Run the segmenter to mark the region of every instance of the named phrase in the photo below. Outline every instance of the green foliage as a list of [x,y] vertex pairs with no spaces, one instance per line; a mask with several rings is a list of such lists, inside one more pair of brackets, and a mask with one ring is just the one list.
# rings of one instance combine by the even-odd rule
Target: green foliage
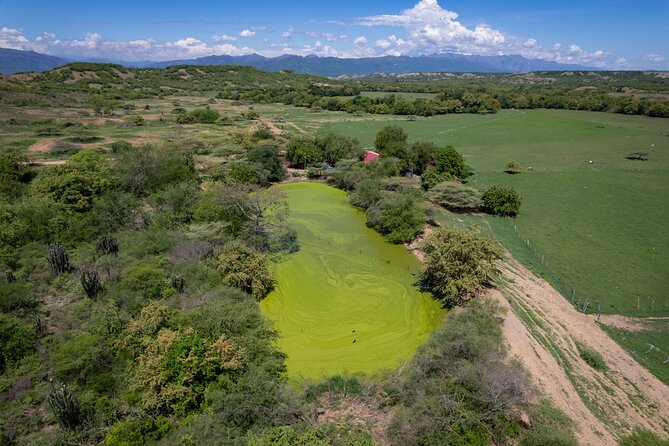
[[512,217],[518,214],[521,204],[521,198],[515,190],[503,186],[495,185],[485,190],[481,197],[483,204],[484,210],[489,213],[495,215]]
[[500,249],[490,238],[477,235],[472,229],[452,229],[438,228],[421,244],[421,249],[425,256],[424,266],[419,275],[420,280],[441,300],[448,306],[462,305],[478,293],[490,282],[495,271],[495,261],[501,257]]
[[396,125],[391,125],[383,128],[376,134],[374,146],[382,156],[402,158],[406,148],[408,135],[406,134],[402,128]]
[[8,365],[21,359],[34,349],[36,340],[35,331],[32,326],[8,315],[0,313],[0,372],[4,371]]
[[437,146],[434,143],[418,141],[410,145],[409,151],[415,158],[415,173],[421,175],[427,168],[435,163],[436,159],[436,154],[438,150]]
[[227,181],[231,183],[254,185],[265,185],[268,183],[267,172],[262,169],[262,166],[244,161],[239,161],[235,162],[227,163]]
[[325,393],[336,394],[343,394],[343,396],[359,394],[362,390],[361,383],[354,377],[349,377],[349,378],[338,375],[327,378],[327,379],[322,382],[310,386],[305,392],[304,397],[307,402],[313,402],[321,395]]
[[359,155],[361,151],[359,142],[355,139],[342,135],[330,132],[323,135],[318,135],[314,143],[323,156],[324,161],[331,165],[336,165],[338,161],[349,158],[354,157]]
[[430,201],[447,209],[458,211],[475,211],[479,209],[482,203],[481,198],[481,193],[476,189],[466,186],[459,182],[455,181],[448,181],[437,184],[425,195]]
[[72,156],[65,165],[59,166],[41,171],[33,183],[33,189],[34,193],[45,195],[57,202],[62,203],[77,212],[86,212],[91,210],[95,198],[111,187],[110,180],[106,177],[104,157],[94,152],[88,151],[82,151]]
[[128,266],[124,271],[122,283],[134,291],[140,292],[145,299],[154,299],[162,297],[167,285],[167,280],[163,271],[154,264],[142,262],[135,262]]
[[457,181],[458,179],[451,175],[446,173],[440,172],[434,166],[429,166],[423,173],[421,176],[421,185],[423,189],[428,190],[434,187],[438,184],[448,181]]
[[205,124],[212,124],[217,122],[221,115],[216,111],[212,110],[208,107],[198,109],[185,113],[179,113],[176,119],[177,123],[182,124],[192,124],[196,123]]
[[530,429],[522,434],[519,445],[523,446],[577,446],[578,443],[574,435],[575,424],[569,417],[554,406],[550,400],[544,399],[532,405],[529,411],[529,416],[531,423]]
[[511,413],[526,406],[530,397],[526,375],[517,364],[507,365],[501,345],[501,330],[494,316],[500,309],[489,301],[473,303],[460,312],[451,312],[445,324],[433,333],[427,342],[421,346],[411,362],[407,366],[399,387],[400,403],[386,432],[396,445],[473,445],[504,444],[504,440],[508,435],[504,428]]
[[349,201],[352,205],[367,209],[382,198],[382,189],[381,182],[376,178],[367,178],[355,184],[354,189],[349,196]]
[[320,430],[315,427],[311,427],[302,432],[297,431],[293,426],[282,426],[264,430],[256,434],[250,434],[246,444],[249,446],[328,446],[332,444],[328,441]]
[[266,258],[263,254],[257,252],[242,242],[236,241],[232,241],[224,245],[218,258],[218,268],[222,274],[223,284],[241,289],[253,296],[256,300],[260,300],[266,296],[272,289],[274,285],[274,280]]
[[30,172],[27,166],[27,159],[17,154],[9,152],[2,152],[0,155],[0,198],[13,199],[18,197],[21,193],[24,184],[29,180]]
[[622,438],[619,442],[619,446],[669,446],[669,440],[665,440],[661,438],[656,434],[638,427],[636,427],[633,433]]
[[125,421],[119,421],[115,423],[105,437],[104,446],[141,446],[161,439],[171,429],[171,424],[167,418],[160,416],[155,420],[151,418]]
[[311,163],[319,159],[319,155],[313,140],[305,137],[298,137],[290,139],[286,147],[286,159],[296,164],[301,165],[305,168],[307,164]]
[[580,356],[587,364],[596,370],[604,372],[609,369],[601,354],[579,342],[576,342],[576,346]]
[[519,163],[515,161],[511,161],[506,164],[505,168],[505,172],[511,174],[516,174],[521,172],[521,167]]
[[254,130],[251,136],[252,141],[257,142],[263,140],[265,140],[274,139],[274,135],[268,127],[263,125]]
[[247,161],[253,164],[261,166],[262,172],[267,172],[266,177],[269,182],[274,182],[283,180],[286,176],[286,171],[280,158],[278,149],[271,147],[261,147],[248,152],[246,156]]
[[436,149],[436,155],[435,168],[438,173],[445,174],[460,179],[464,179],[471,175],[471,169],[465,165],[463,156],[451,146],[448,146]]
[[426,220],[425,214],[416,203],[415,194],[409,191],[399,193],[389,193],[367,209],[366,214],[366,221],[368,226],[373,228],[382,234],[386,239],[392,243],[402,243],[413,239],[421,231]]

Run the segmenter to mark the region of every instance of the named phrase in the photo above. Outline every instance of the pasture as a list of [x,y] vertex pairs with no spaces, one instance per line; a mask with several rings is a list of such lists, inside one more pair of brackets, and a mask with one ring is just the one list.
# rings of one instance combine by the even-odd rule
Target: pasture
[[390,245],[377,233],[365,226],[364,212],[349,206],[345,192],[318,183],[293,183],[279,186],[286,192],[293,222],[297,227],[300,249],[275,266],[276,289],[261,302],[261,307],[280,333],[279,348],[288,355],[286,362],[290,376],[294,379],[308,378],[321,379],[330,375],[363,373],[369,377],[384,370],[389,370],[410,359],[415,350],[440,323],[445,312],[429,294],[418,292],[414,284],[418,261],[401,245]]
[[[539,110],[509,110],[493,115],[449,115],[411,121],[392,116],[385,121],[334,123],[326,125],[322,130],[339,132],[359,139],[364,146],[371,146],[376,132],[387,124],[399,124],[409,135],[410,141],[425,140],[441,145],[452,145],[464,155],[466,162],[474,168],[476,174],[468,181],[482,188],[496,184],[514,187],[523,198],[520,215],[515,219],[442,212],[442,222],[458,225],[476,224],[484,231],[491,233],[519,260],[531,269],[545,277],[580,309],[589,313],[617,314],[633,317],[669,317],[669,255],[669,233],[666,229],[669,222],[669,121],[660,119],[586,112]],[[666,331],[657,326],[641,333],[624,333],[616,337],[650,369],[659,369],[669,353]],[[515,160],[522,165],[522,173],[511,175],[504,172],[505,164]],[[648,161],[634,161],[625,158],[633,152],[648,152]],[[649,342],[658,348],[645,355],[640,349]]]

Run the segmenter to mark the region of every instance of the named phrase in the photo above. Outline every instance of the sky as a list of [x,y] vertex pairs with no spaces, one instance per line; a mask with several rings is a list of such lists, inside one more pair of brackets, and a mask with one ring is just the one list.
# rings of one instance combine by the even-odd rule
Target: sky
[[0,0],[0,47],[34,51],[72,59],[103,59],[125,61],[152,61],[194,58],[215,54],[238,55],[256,53],[271,57],[286,54],[350,57],[417,55],[451,52],[464,54],[493,55],[519,54],[527,57],[613,69],[669,69],[669,0],[580,0],[551,1],[535,0],[464,0],[304,1],[226,0],[212,1],[192,0],[175,2],[162,0],[62,1]]

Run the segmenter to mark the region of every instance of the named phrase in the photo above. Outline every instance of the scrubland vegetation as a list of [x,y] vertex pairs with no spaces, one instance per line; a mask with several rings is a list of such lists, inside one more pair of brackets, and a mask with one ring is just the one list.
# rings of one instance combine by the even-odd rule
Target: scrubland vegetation
[[[548,82],[517,75],[486,75],[481,79],[329,80],[288,73],[265,73],[242,67],[179,67],[133,70],[113,65],[71,64],[51,72],[3,77],[0,81],[0,357],[0,442],[4,444],[223,444],[405,445],[576,444],[573,422],[547,401],[540,399],[522,368],[507,358],[499,324],[503,311],[487,299],[473,299],[493,283],[501,250],[490,234],[528,264],[534,262],[527,247],[511,241],[510,228],[537,221],[537,194],[552,195],[536,190],[535,174],[556,175],[534,150],[502,150],[486,159],[477,148],[490,143],[457,132],[491,118],[495,136],[503,139],[505,121],[522,112],[501,109],[561,108],[666,117],[667,99],[642,95],[640,90],[666,92],[666,84],[649,75],[567,76]],[[301,249],[286,195],[274,183],[308,178],[346,191],[351,205],[364,211],[365,223],[393,244],[412,242],[420,235],[424,263],[411,286],[428,290],[446,307],[456,306],[405,366],[368,381],[368,377],[333,377],[300,387],[289,374],[277,331],[258,306],[283,280],[276,267]],[[322,421],[323,407],[339,398],[345,405],[351,397],[388,421],[373,428],[351,420]],[[666,143],[659,142],[646,161],[618,160],[625,175],[663,175]],[[663,315],[662,302],[634,301],[630,315]],[[580,345],[579,354],[593,369],[605,373],[607,365],[596,351]],[[637,429],[620,444],[664,444],[656,435]],[[549,237],[552,221],[531,232],[548,252],[555,253]],[[654,345],[649,355],[666,354],[666,348],[651,331],[632,334]],[[564,161],[571,167],[593,157],[598,168],[604,149],[591,156],[581,153]],[[616,116],[616,138],[640,123]],[[579,191],[592,185],[581,170],[568,183]],[[622,344],[636,351],[643,343],[611,329]],[[470,114],[426,119],[377,116],[390,113],[400,115]],[[378,162],[363,163],[364,147],[373,148],[382,156]],[[661,356],[652,356],[649,368],[662,377]],[[636,183],[663,193],[654,176]],[[385,96],[393,90],[434,95]],[[583,82],[594,83],[597,89],[574,92]],[[615,156],[642,150],[620,146]],[[466,223],[479,224],[480,230],[459,228]],[[601,312],[613,312],[603,297]],[[546,111],[528,112],[530,121]],[[563,187],[559,178],[547,182]]]

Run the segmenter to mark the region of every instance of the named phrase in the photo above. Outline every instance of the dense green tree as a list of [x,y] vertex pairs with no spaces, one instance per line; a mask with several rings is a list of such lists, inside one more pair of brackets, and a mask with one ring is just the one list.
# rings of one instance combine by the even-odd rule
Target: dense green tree
[[421,250],[425,256],[423,268],[419,276],[425,285],[441,300],[448,306],[461,305],[481,291],[486,284],[490,283],[492,276],[495,271],[495,261],[501,257],[500,249],[491,239],[477,235],[472,229],[452,229],[438,228],[421,243]]
[[465,165],[463,156],[452,147],[448,146],[437,149],[435,167],[437,172],[452,176],[461,179],[463,179],[471,175],[469,167]]
[[286,158],[293,163],[301,165],[305,168],[308,163],[311,163],[319,159],[319,153],[312,139],[304,137],[291,138],[286,147]]
[[8,315],[0,313],[0,372],[4,371],[7,365],[22,358],[34,349],[36,340],[34,327]]
[[457,181],[446,181],[436,185],[426,194],[428,199],[434,203],[451,210],[460,211],[474,211],[479,209],[482,204],[480,191],[474,188],[466,186]]
[[247,161],[262,166],[263,170],[268,172],[267,179],[271,182],[282,181],[286,176],[286,170],[280,158],[278,149],[266,146],[249,151],[246,156]]
[[361,150],[359,143],[356,139],[347,137],[342,135],[330,132],[326,134],[318,136],[315,141],[315,145],[319,149],[323,156],[324,161],[331,165],[335,165],[340,160],[350,158],[359,154]]

